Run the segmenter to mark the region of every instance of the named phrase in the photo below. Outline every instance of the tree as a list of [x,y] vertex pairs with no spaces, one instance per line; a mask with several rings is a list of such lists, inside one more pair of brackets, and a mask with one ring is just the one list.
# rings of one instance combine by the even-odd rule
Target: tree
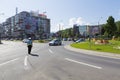
[[116,36],[119,37],[120,37],[120,21],[117,21],[116,23],[117,29]]
[[73,36],[73,32],[72,28],[69,28],[68,30],[68,34],[70,38]]
[[60,31],[62,38],[69,38],[73,37],[73,28],[68,28],[64,30],[62,30]]
[[114,37],[117,29],[116,25],[114,21],[114,18],[111,16],[109,16],[109,17],[105,26],[104,25],[105,32],[107,35],[107,36],[111,38],[113,35]]

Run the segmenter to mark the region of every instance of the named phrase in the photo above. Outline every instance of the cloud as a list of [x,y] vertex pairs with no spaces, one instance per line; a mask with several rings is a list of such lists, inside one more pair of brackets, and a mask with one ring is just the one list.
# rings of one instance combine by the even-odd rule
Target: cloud
[[70,18],[69,21],[69,26],[73,26],[75,24],[82,25],[86,25],[90,24],[86,22],[80,17],[77,18],[73,17],[75,18]]
[[70,18],[69,21],[69,26],[73,26],[76,22],[76,18]]
[[78,19],[77,17],[76,24],[83,25],[85,23],[81,17],[79,17]]
[[65,23],[61,22],[56,24],[56,25],[52,27],[52,32],[57,32],[55,31],[63,30],[67,28],[72,28],[74,24],[83,25],[90,25],[90,23],[87,23],[87,22],[82,19],[84,18],[78,17],[79,18],[72,17],[74,18],[70,18],[68,21],[68,24],[67,22]]

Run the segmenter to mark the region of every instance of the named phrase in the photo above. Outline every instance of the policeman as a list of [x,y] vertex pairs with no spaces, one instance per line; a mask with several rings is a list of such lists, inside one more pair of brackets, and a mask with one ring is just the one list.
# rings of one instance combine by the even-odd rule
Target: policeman
[[28,50],[28,54],[31,54],[32,44],[32,39],[30,38],[28,38],[27,44]]

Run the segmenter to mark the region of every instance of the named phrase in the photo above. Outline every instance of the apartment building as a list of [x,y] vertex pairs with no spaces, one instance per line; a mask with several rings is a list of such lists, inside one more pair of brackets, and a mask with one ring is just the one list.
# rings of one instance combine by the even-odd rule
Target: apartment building
[[13,38],[17,38],[21,39],[31,37],[35,39],[45,38],[49,38],[50,32],[50,18],[49,20],[45,14],[40,14],[36,12],[31,11],[33,12],[22,11],[24,12],[21,12],[11,17],[10,17],[7,19],[6,20],[2,26],[3,27],[5,32],[1,34],[5,35],[1,37]]

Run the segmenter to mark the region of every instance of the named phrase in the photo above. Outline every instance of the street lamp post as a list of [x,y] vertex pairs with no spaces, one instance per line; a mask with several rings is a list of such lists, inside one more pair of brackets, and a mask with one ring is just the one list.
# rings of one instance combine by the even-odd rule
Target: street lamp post
[[[1,40],[1,36],[2,28],[2,24],[0,27],[0,45],[2,43]],[[0,13],[0,15],[4,15],[4,13]]]
[[1,43],[1,25],[0,27],[0,45]]
[[2,44],[1,40],[2,36],[1,38],[3,28],[1,27],[4,25],[0,24],[0,44]]
[[91,45],[92,47],[91,42],[91,26],[87,25],[87,26],[89,30],[89,47],[91,50]]
[[61,24],[59,24],[59,39],[61,39],[61,34],[60,30]]
[[62,19],[59,24],[59,39],[61,40],[63,38],[62,36],[62,32],[63,28],[62,30],[63,26]]
[[101,30],[100,21],[102,18],[102,17],[98,20],[98,25],[99,29],[100,39],[101,37]]

